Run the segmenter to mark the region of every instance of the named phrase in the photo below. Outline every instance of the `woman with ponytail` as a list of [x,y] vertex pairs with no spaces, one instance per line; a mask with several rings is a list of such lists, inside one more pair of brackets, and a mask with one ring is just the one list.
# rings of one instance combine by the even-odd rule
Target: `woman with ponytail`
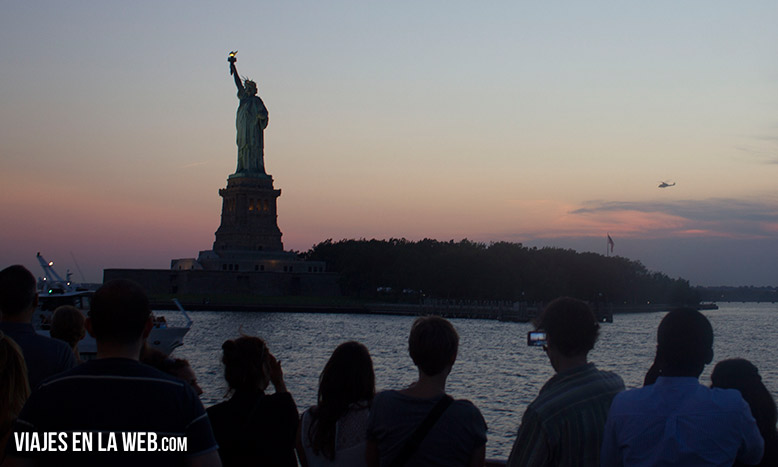
[[[237,339],[227,341],[222,345],[225,376],[229,389],[226,395],[231,396],[229,400],[215,405],[207,410],[219,448],[220,456],[224,467],[249,465],[258,466],[297,466],[294,451],[295,437],[298,421],[298,413],[294,400],[286,388],[280,363],[269,351],[264,341],[258,337],[242,336]],[[268,396],[265,391],[272,382],[276,392]]]

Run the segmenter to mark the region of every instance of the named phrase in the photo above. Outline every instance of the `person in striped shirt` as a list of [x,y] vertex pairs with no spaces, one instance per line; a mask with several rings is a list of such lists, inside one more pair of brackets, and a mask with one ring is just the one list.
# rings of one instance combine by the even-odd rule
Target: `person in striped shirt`
[[561,297],[551,302],[536,321],[536,328],[546,332],[546,343],[543,347],[556,373],[541,389],[536,399],[527,407],[508,461],[508,466],[598,466],[600,462],[600,451],[607,414],[614,396],[625,389],[622,379],[614,373],[598,370],[593,363],[588,362],[588,354],[593,348],[598,336],[599,326],[589,306],[583,301],[567,297]]

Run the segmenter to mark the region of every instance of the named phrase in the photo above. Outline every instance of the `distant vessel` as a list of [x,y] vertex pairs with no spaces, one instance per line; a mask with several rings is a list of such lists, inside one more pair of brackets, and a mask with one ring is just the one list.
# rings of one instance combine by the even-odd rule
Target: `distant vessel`
[[[39,306],[34,315],[33,323],[38,333],[48,337],[52,313],[58,307],[64,305],[74,306],[85,314],[89,310],[91,299],[96,291],[72,283],[69,272],[64,280],[53,268],[53,262],[48,262],[38,253],[37,258],[44,272],[44,276],[39,280]],[[147,339],[147,345],[168,355],[176,348],[183,345],[183,339],[191,327],[192,320],[177,299],[172,299],[185,319],[185,324],[181,326],[169,326],[164,316],[153,316],[154,325]],[[89,358],[96,355],[97,350],[94,338],[88,334],[79,343],[79,352],[82,357]]]

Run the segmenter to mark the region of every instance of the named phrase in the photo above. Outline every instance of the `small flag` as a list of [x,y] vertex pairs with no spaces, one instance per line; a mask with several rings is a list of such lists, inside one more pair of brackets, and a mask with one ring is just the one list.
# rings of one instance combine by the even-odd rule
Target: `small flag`
[[613,240],[609,234],[607,234],[607,243],[611,253],[613,252],[614,245],[614,241]]

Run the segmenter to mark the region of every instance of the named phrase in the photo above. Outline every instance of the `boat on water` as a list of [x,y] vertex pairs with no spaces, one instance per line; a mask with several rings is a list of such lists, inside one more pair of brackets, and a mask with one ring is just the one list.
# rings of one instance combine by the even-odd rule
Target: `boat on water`
[[[73,306],[85,314],[89,310],[91,298],[94,294],[95,290],[75,284],[70,280],[70,273],[65,280],[53,269],[53,262],[48,262],[38,253],[37,258],[44,272],[44,276],[39,281],[39,305],[33,317],[33,323],[38,333],[49,337],[49,331],[51,316],[56,308],[63,305]],[[186,311],[177,299],[172,299],[183,318],[183,323],[179,325],[170,324],[164,315],[153,314],[153,327],[147,339],[147,343],[150,347],[169,355],[174,349],[183,345],[183,339],[191,327],[192,321]],[[85,358],[93,357],[97,351],[96,344],[94,338],[88,334],[79,343],[79,354]]]

